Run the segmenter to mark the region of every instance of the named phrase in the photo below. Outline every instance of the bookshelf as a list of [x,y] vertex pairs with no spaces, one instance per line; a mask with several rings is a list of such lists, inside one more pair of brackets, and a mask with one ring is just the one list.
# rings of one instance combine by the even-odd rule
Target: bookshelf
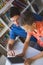
[[0,17],[0,38],[8,29],[8,27]]
[[[10,21],[6,15],[5,15],[7,11],[8,11],[12,4],[12,2],[15,0],[9,0],[0,10],[0,28],[1,32],[0,30],[0,39],[4,34],[8,29],[9,29],[12,24],[11,22],[8,21]],[[3,17],[5,18],[7,22],[10,22],[7,24],[6,23],[1,17],[1,16],[5,16]],[[1,23],[3,28],[1,31],[1,29]]]
[[[6,14],[8,10],[9,10],[12,5],[12,2],[15,0],[0,0],[0,7],[1,5],[0,10],[0,55],[2,51],[1,49],[1,45],[2,45],[4,49],[5,46],[6,49],[7,42],[9,38],[9,31],[12,24],[12,23],[9,18],[8,18]],[[2,1],[6,1],[6,2],[3,6],[2,8],[1,4],[4,2]]]
[[10,8],[12,3],[14,0],[9,0],[0,10],[0,15],[5,14],[3,13],[7,13],[5,12]]

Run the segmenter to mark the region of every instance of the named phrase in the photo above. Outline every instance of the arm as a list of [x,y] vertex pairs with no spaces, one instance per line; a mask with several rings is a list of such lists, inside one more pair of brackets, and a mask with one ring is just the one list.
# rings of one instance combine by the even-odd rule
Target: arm
[[13,47],[14,45],[16,36],[14,32],[13,31],[12,29],[10,32],[10,37],[9,35],[10,38],[8,42],[7,48],[8,52],[7,54],[10,56],[14,55]]
[[29,45],[29,42],[31,37],[28,32],[26,39],[24,43],[23,53],[25,54],[27,49]]
[[24,65],[29,65],[34,61],[42,57],[43,57],[43,51],[37,55],[27,59],[24,61]]
[[43,57],[43,50],[42,52],[35,56],[31,58],[32,60],[33,61],[38,59],[42,57]]
[[7,51],[7,56],[14,56],[15,54],[13,50],[13,48],[15,41],[11,39],[9,39],[7,47],[8,53]]
[[29,45],[30,37],[31,37],[28,33],[26,39],[24,43],[24,47],[22,53],[16,56],[20,56],[23,57],[24,56]]
[[7,47],[8,50],[12,50],[13,48],[13,46],[15,42],[13,39],[9,39]]
[[[7,45],[8,49],[8,50],[12,50],[13,47],[15,42],[15,38],[17,37],[14,31],[11,29],[12,30],[8,33],[10,33],[8,43],[8,47]],[[12,28],[15,30],[16,26],[15,28]],[[13,27],[13,25],[11,26]]]

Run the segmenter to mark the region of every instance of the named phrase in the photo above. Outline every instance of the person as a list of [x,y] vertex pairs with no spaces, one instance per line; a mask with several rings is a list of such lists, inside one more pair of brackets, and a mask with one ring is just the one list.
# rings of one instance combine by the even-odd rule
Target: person
[[[20,22],[18,22],[18,21],[20,17],[20,13],[17,7],[11,7],[10,12],[11,21],[13,21],[13,26],[12,24],[11,29],[9,39],[7,47],[8,50],[7,55],[12,56],[16,55],[15,54],[13,50],[13,47],[15,42],[15,38],[18,36],[25,38],[26,38],[27,34],[25,30],[22,28],[21,29]],[[24,51],[25,51],[25,49],[24,49],[23,53],[24,52],[24,53],[21,54],[22,56],[26,53]],[[27,41],[23,42],[26,43],[26,42]]]
[[[35,27],[36,27],[36,29],[38,32],[35,32],[35,33],[39,33],[39,36],[38,35],[34,36],[34,34],[32,32],[30,34],[32,33],[33,36],[36,37],[36,39],[38,40],[40,36],[41,35],[42,36],[42,39],[40,38],[42,40],[42,44],[40,43],[40,40],[38,41],[38,44],[36,43],[35,48],[39,50],[42,51],[42,52],[30,58],[28,58],[24,61],[24,65],[31,65],[32,62],[43,57],[43,40],[42,40],[43,39],[43,17],[39,15],[38,14],[32,13],[32,15],[35,19],[36,22],[35,22]],[[33,22],[34,23],[34,22]],[[35,28],[34,28],[35,29]],[[38,37],[37,37],[38,36]],[[41,45],[40,44],[41,44]]]
[[[21,17],[20,14],[18,10],[16,7],[12,7],[10,11],[11,20],[13,21],[14,24],[11,26],[10,37],[8,42],[8,48],[10,49],[8,50],[8,55],[13,56],[15,55],[14,51],[13,51],[13,46],[14,46],[15,40],[16,37],[18,36],[23,38],[25,38],[24,47],[23,50],[21,54],[17,55],[23,57],[25,54],[28,47],[29,46],[29,42],[31,38],[31,36],[34,36],[34,33],[35,33],[35,37],[36,37],[36,33],[37,33],[37,26],[36,26],[36,23],[34,23],[36,21],[34,20],[32,15],[31,16],[29,15],[29,17],[27,16],[27,17],[26,16],[23,16]],[[43,29],[43,24],[41,24]],[[40,44],[37,44],[40,45]],[[23,26],[21,27],[21,26]],[[35,32],[33,33],[33,32]],[[41,33],[41,34],[43,34]],[[42,22],[43,23],[43,22]],[[31,32],[32,32],[32,33]],[[41,46],[42,46],[42,45]],[[43,48],[43,47],[42,48]]]
[[[34,21],[33,22],[29,20],[28,24],[27,25],[26,24],[23,26],[25,28],[25,30],[27,30],[28,34],[30,34],[30,36],[34,36],[37,39],[37,42],[36,42],[37,44],[35,44],[35,46],[34,46],[37,49],[41,51],[43,51],[43,20],[42,21]],[[31,32],[29,33],[28,30],[31,30]],[[30,19],[32,19],[32,15]],[[27,23],[27,22],[26,23]],[[28,28],[28,29],[27,28]],[[29,35],[28,36],[29,36]],[[30,39],[31,39],[31,38]]]
[[43,51],[37,55],[34,56],[30,58],[28,58],[24,61],[24,65],[31,65],[32,62],[43,57]]

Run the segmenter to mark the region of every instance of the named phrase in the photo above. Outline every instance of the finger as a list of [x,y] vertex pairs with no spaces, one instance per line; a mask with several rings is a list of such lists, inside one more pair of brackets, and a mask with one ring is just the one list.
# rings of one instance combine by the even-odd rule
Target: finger
[[11,52],[11,56],[14,56],[14,54],[12,50]]
[[24,63],[27,63],[27,60],[25,59]]
[[8,56],[12,56],[12,53],[10,52],[9,51]]
[[13,52],[15,56],[15,52],[13,50]]
[[15,56],[15,54],[13,50],[12,52],[12,56]]
[[26,59],[24,62],[24,65],[30,65],[29,62],[28,63]]
[[25,63],[25,65],[31,65],[29,63]]
[[24,65],[29,65],[26,63],[24,63]]
[[24,61],[24,65],[26,65],[26,61]]

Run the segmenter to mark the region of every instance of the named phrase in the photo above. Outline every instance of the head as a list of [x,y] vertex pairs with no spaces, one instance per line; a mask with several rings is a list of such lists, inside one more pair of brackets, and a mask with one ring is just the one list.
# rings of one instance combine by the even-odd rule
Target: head
[[31,12],[30,12],[28,13],[27,13],[23,15],[22,15],[21,19],[22,17],[21,25],[25,27],[26,26],[28,28],[33,28],[31,29],[36,28],[35,20],[34,17],[33,17]]
[[17,23],[18,25],[18,21],[16,20],[18,20],[20,16],[20,12],[17,7],[11,7],[10,10],[10,17],[12,21],[16,24]]

